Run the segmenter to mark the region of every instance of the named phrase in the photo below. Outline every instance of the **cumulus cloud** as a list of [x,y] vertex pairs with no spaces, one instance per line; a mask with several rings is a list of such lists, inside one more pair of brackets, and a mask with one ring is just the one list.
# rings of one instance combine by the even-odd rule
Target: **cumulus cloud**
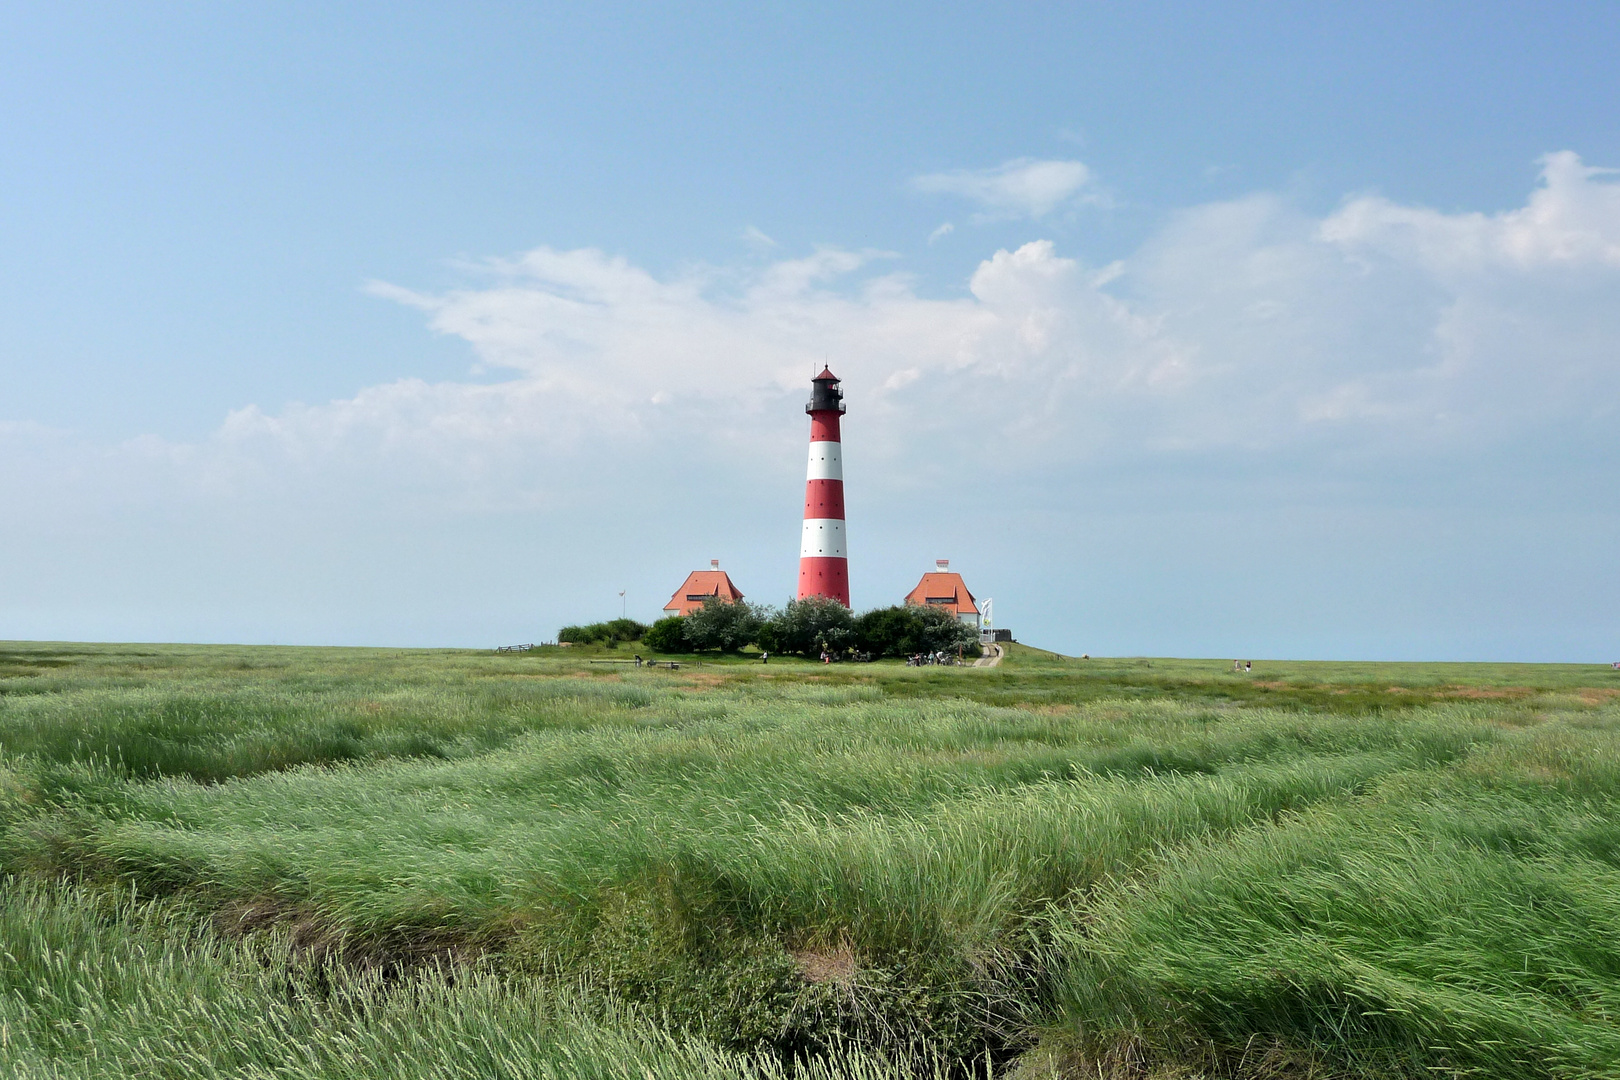
[[[1044,239],[986,255],[959,296],[922,296],[891,253],[824,248],[746,269],[698,268],[664,276],[602,251],[540,249],[480,264],[463,287],[433,292],[373,282],[373,295],[420,310],[433,332],[464,340],[491,381],[386,383],[330,403],[235,410],[206,444],[186,447],[153,440],[118,451],[131,465],[219,492],[279,484],[395,484],[430,502],[436,491],[467,504],[545,499],[567,470],[532,470],[533,460],[628,461],[676,444],[688,469],[792,467],[801,433],[794,421],[808,376],[826,362],[846,381],[870,461],[897,475],[934,465],[989,470],[968,438],[1011,440],[1057,472],[1091,461],[1185,461],[1194,455],[1271,454],[1288,461],[1387,460],[1535,444],[1538,431],[1614,449],[1610,427],[1620,399],[1620,186],[1569,153],[1550,155],[1525,206],[1496,214],[1451,214],[1364,196],[1316,218],[1267,193],[1183,210],[1129,258],[1098,267]],[[1034,213],[1085,182],[1083,170],[1021,204]],[[41,441],[15,428],[8,441]]]
[[233,447],[279,448],[292,461],[417,455],[440,471],[486,460],[499,447],[572,454],[683,435],[687,454],[777,453],[796,442],[795,403],[810,373],[829,361],[873,424],[871,449],[898,463],[931,454],[940,431],[961,425],[965,411],[985,437],[1016,438],[1056,462],[1228,452],[1341,453],[1376,457],[1503,444],[1537,425],[1597,422],[1620,404],[1620,202],[1615,185],[1571,154],[1550,155],[1525,206],[1495,215],[1453,214],[1358,197],[1321,219],[1265,193],[1184,210],[1130,258],[1097,268],[1044,239],[987,255],[958,297],[921,296],[887,253],[826,248],[745,271],[694,270],[663,277],[602,251],[541,249],[484,263],[475,283],[435,294],[377,282],[373,294],[423,311],[433,331],[465,340],[485,368],[508,376],[487,384],[397,382],[327,405],[233,413],[215,438]]
[[[906,277],[882,270],[879,253],[824,250],[720,281],[700,273],[661,280],[602,252],[541,250],[490,266],[497,279],[472,288],[431,295],[379,283],[374,294],[419,308],[436,331],[466,339],[485,366],[511,369],[517,376],[495,386],[434,388],[407,382],[326,407],[332,430],[366,429],[388,438],[415,427],[434,440],[447,431],[496,435],[530,428],[554,445],[597,437],[649,438],[669,426],[697,433],[688,443],[797,440],[793,401],[815,369],[829,361],[867,412],[891,416],[882,428],[895,453],[943,417],[957,425],[968,401],[985,426],[1045,439],[1060,438],[1072,427],[1060,404],[1094,417],[1127,397],[1171,391],[1190,376],[1188,347],[1161,332],[1154,319],[1104,290],[1118,271],[1095,272],[1043,240],[993,254],[973,273],[966,296],[944,299],[919,296]],[[282,438],[303,424],[320,424],[321,410],[300,410],[295,418],[243,414],[234,427]],[[412,420],[398,427],[381,405],[392,394]],[[419,415],[426,399],[437,402],[439,422],[426,428]]]
[[1542,161],[1542,185],[1522,208],[1494,215],[1478,213],[1447,214],[1421,207],[1405,207],[1377,197],[1355,198],[1321,224],[1321,237],[1330,243],[1382,252],[1393,257],[1421,263],[1436,273],[1449,276],[1507,269],[1526,271],[1543,268],[1593,266],[1620,267],[1620,185],[1603,178],[1620,174],[1620,170],[1588,167],[1571,151],[1548,154]]
[[992,168],[977,170],[956,170],[921,175],[912,179],[911,188],[922,193],[952,195],[966,199],[980,206],[982,219],[1013,218],[1041,219],[1060,208],[1084,201],[1100,201],[1090,168],[1078,161],[1018,158]]

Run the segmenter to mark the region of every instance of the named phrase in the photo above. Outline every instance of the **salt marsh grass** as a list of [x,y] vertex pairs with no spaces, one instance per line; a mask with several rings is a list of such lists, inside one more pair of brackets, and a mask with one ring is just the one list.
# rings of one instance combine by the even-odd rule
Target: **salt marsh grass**
[[1620,1076],[1620,676],[1592,667],[1265,664],[1253,679],[1230,675],[1219,661],[1072,661],[1015,648],[1001,668],[973,670],[719,662],[654,673],[588,661],[611,656],[14,645],[0,651],[0,870],[9,874],[0,926],[9,990],[0,1030],[17,1075],[381,1076],[770,1075],[799,1068],[849,1076],[1054,1070],[1059,1075]]
[[[514,1080],[685,1080],[689,1078],[784,1080],[789,1071],[779,1059],[728,1052],[697,1036],[674,1034],[622,1005],[586,1011],[558,992],[504,978],[484,967],[456,972],[425,970],[388,986],[377,973],[298,962],[271,940],[249,947],[223,940],[196,919],[167,905],[10,881],[0,918],[0,1069],[7,1077],[205,1080],[246,1077],[304,1080],[497,1076]],[[948,1063],[922,1055],[896,1057],[841,1047],[793,1075],[881,1080],[946,1074]]]

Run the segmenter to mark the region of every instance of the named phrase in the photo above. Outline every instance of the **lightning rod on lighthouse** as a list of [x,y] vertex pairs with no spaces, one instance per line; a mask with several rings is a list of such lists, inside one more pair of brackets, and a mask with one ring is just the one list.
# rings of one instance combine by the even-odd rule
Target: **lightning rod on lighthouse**
[[846,607],[850,606],[841,451],[840,419],[846,408],[837,377],[826,368],[812,380],[812,397],[805,407],[811,421],[804,517],[801,543],[798,600],[818,596],[836,600]]

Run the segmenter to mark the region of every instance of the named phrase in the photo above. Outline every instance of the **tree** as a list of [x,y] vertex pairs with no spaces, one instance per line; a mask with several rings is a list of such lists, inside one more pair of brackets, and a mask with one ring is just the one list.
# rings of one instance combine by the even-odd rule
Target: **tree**
[[756,607],[743,600],[730,601],[716,596],[707,596],[701,607],[684,617],[684,636],[688,646],[695,650],[717,649],[724,652],[735,652],[756,641],[764,620]]
[[818,654],[824,648],[835,653],[842,653],[854,643],[854,619],[850,610],[838,601],[822,597],[810,597],[802,600],[790,600],[780,611],[773,613],[760,629],[758,642],[762,648],[770,652],[810,656]]

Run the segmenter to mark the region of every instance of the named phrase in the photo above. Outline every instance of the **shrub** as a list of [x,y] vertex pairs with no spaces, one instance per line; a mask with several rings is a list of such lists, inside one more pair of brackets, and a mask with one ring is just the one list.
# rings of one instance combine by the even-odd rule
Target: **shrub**
[[684,633],[686,620],[680,616],[670,616],[654,622],[642,636],[641,641],[649,650],[665,653],[684,652],[687,648]]
[[627,641],[636,641],[641,639],[647,629],[647,625],[625,617],[608,621],[603,624],[607,629],[610,640]]
[[872,610],[864,613],[854,621],[855,648],[878,656],[906,656],[923,653],[945,652],[954,653],[959,647],[967,648],[977,644],[977,633],[973,626],[963,623],[944,607],[923,605],[904,605]]
[[907,655],[909,651],[904,644],[911,638],[915,621],[906,607],[896,606],[874,609],[863,613],[854,620],[854,628],[856,648],[877,657]]
[[603,644],[611,647],[622,641],[640,641],[648,629],[646,625],[625,617],[609,621],[561,628],[558,633],[558,641],[576,644]]
[[835,600],[821,597],[811,597],[801,600],[791,600],[778,612],[773,613],[760,628],[758,642],[761,647],[770,652],[808,656],[817,654],[824,648],[836,653],[844,652],[854,644],[854,617],[847,607]]
[[952,652],[959,648],[968,651],[977,649],[979,641],[979,631],[976,625],[965,623],[950,612],[940,607],[918,606],[922,628],[919,642],[924,645],[923,651]]
[[745,646],[756,642],[764,621],[764,614],[757,607],[742,600],[730,601],[714,596],[704,598],[702,607],[684,617],[684,637],[688,646],[695,650],[717,649],[726,652],[736,652]]

